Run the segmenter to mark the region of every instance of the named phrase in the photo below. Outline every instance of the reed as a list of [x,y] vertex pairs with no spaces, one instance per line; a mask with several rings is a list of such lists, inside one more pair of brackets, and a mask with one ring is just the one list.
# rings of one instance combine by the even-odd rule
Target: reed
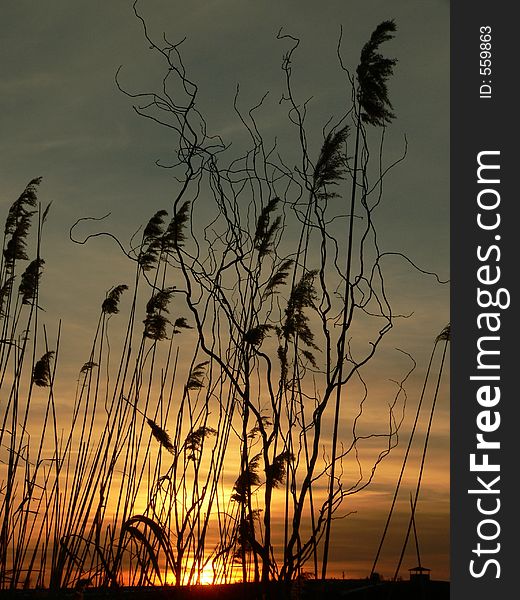
[[[45,282],[42,242],[50,205],[43,209],[36,194],[42,179],[33,179],[7,213],[0,270],[0,372],[1,414],[0,442],[7,460],[1,467],[0,588],[112,586],[213,583],[291,581],[302,577],[309,564],[315,577],[326,577],[334,522],[346,497],[364,490],[372,481],[379,465],[397,444],[404,386],[414,363],[399,380],[398,392],[387,409],[388,429],[361,435],[358,431],[369,390],[362,374],[396,320],[387,291],[375,223],[377,209],[383,200],[382,181],[400,161],[383,167],[384,129],[394,117],[385,84],[396,62],[379,55],[378,47],[394,35],[393,21],[380,24],[362,50],[356,79],[348,77],[353,105],[326,127],[318,144],[308,142],[305,105],[295,99],[291,66],[300,41],[280,33],[279,40],[288,47],[283,59],[284,100],[301,164],[290,170],[264,138],[258,122],[264,100],[244,115],[237,96],[233,107],[248,136],[248,149],[236,157],[219,137],[211,136],[197,104],[198,88],[188,77],[177,43],[155,42],[134,4],[149,46],[165,64],[166,75],[157,92],[133,93],[120,89],[135,102],[135,112],[170,129],[177,149],[172,166],[178,180],[172,207],[154,212],[140,234],[125,244],[108,232],[98,232],[115,240],[132,267],[131,283],[117,283],[104,294],[91,327],[92,334],[69,399],[58,395],[61,327],[53,335],[42,321],[39,290]],[[367,441],[379,443],[377,457],[365,465],[359,455]],[[372,160],[368,126],[381,129]],[[66,400],[72,409],[62,420],[58,406]],[[348,481],[345,474],[353,464],[360,477]],[[343,196],[351,201],[345,216]],[[342,392],[349,385],[348,404]]]

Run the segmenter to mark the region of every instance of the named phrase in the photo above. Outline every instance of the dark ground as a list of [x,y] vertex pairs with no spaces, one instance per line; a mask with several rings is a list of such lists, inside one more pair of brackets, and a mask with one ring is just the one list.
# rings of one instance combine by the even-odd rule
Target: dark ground
[[406,581],[393,583],[387,582],[372,584],[367,580],[330,580],[325,582],[319,581],[309,581],[299,584],[294,584],[290,591],[280,584],[272,584],[267,592],[254,584],[238,584],[211,586],[197,586],[177,588],[172,587],[101,589],[87,589],[82,592],[73,590],[51,591],[47,590],[7,591],[0,592],[0,598],[19,600],[141,600],[292,600],[331,600],[343,598],[350,598],[357,600],[449,600],[449,582],[433,581],[419,583]]

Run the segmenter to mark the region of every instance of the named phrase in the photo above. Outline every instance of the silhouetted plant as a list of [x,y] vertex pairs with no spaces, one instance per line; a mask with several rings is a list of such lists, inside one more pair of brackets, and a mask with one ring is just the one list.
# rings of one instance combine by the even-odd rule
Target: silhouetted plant
[[395,117],[391,111],[392,106],[388,98],[387,80],[393,73],[393,68],[397,61],[393,59],[386,58],[377,52],[380,45],[386,41],[391,40],[396,29],[394,21],[383,21],[373,32],[370,39],[363,48],[359,64],[356,70],[359,84],[358,93],[358,99],[361,110],[361,118],[370,125],[385,126]]
[[49,351],[44,354],[36,363],[34,367],[33,376],[33,381],[35,385],[42,387],[49,387],[51,378],[50,361],[54,355],[54,351]]
[[[398,384],[399,391],[388,409],[388,428],[365,436],[357,433],[366,397],[349,402],[349,445],[338,438],[345,387],[357,380],[366,388],[361,373],[396,320],[388,298],[373,215],[382,198],[382,181],[393,165],[382,168],[383,137],[372,164],[366,125],[385,127],[394,118],[386,84],[397,61],[379,55],[379,46],[393,37],[393,21],[380,23],[363,49],[352,90],[353,106],[327,127],[315,152],[308,143],[304,107],[293,95],[291,65],[299,40],[279,34],[292,45],[283,60],[286,88],[282,99],[294,128],[302,165],[292,170],[264,142],[257,119],[262,103],[243,116],[235,99],[235,109],[250,136],[251,147],[228,160],[229,145],[209,134],[197,102],[198,88],[187,76],[177,43],[154,42],[134,5],[150,47],[166,62],[166,76],[157,93],[128,95],[138,99],[137,112],[167,126],[175,138],[179,186],[171,211],[157,210],[144,228],[140,242],[131,241],[129,251],[117,240],[135,268],[134,285],[117,285],[106,294],[76,386],[69,431],[58,427],[52,359],[58,357],[59,329],[54,352],[48,351],[48,331],[39,323],[37,302],[42,266],[40,240],[49,205],[43,212],[35,193],[40,180],[32,180],[10,210],[6,222],[0,283],[1,344],[0,351],[1,382],[11,386],[0,429],[0,441],[10,435],[8,474],[1,506],[0,547],[0,587],[45,586],[68,589],[88,580],[93,586],[148,585],[173,580],[177,585],[197,583],[206,567],[212,567],[215,582],[235,581],[238,571],[244,581],[295,580],[309,561],[317,578],[322,549],[322,577],[326,576],[332,521],[344,498],[369,486],[378,466],[396,444],[401,421],[395,412],[407,375]],[[47,399],[36,452],[27,432],[33,383]],[[36,254],[23,274],[15,273],[16,260],[29,260],[29,229],[38,214]],[[360,446],[376,439],[381,448],[367,470],[359,457]],[[351,460],[360,473],[358,481],[343,482],[343,461]],[[110,329],[125,316],[126,327],[116,350]],[[117,317],[123,292],[131,294],[127,314]],[[282,506],[282,526],[273,525],[273,506]],[[38,361],[25,358],[31,343],[33,358],[41,353],[42,332],[45,352]],[[146,300],[143,331],[138,314]],[[22,400],[24,375],[31,384]],[[351,197],[347,212],[341,198]],[[449,339],[443,331],[436,341]],[[19,279],[18,296],[12,290]]]
[[39,283],[45,261],[39,257],[30,263],[21,277],[21,282],[19,288],[19,293],[22,298],[22,304],[30,304],[36,297]]
[[204,384],[204,378],[208,361],[204,361],[194,366],[195,367],[191,370],[186,386],[186,390],[197,390],[202,388]]
[[105,299],[102,304],[102,312],[106,314],[117,314],[119,311],[119,303],[122,295],[124,291],[128,290],[128,286],[126,284],[122,284],[114,287],[107,295]]
[[189,220],[190,201],[186,201],[175,211],[174,215],[169,224],[166,231],[163,236],[162,241],[163,250],[170,252],[179,250],[184,244],[186,238],[184,230]]
[[172,287],[160,290],[151,297],[146,306],[146,311],[147,315],[144,321],[145,326],[144,333],[145,337],[158,341],[166,339],[167,335],[166,328],[170,322],[163,313],[169,313],[168,306],[176,289]]
[[159,426],[153,421],[147,417],[147,422],[152,431],[152,434],[167,451],[173,453],[174,451],[174,447],[171,441],[171,439],[167,432]]

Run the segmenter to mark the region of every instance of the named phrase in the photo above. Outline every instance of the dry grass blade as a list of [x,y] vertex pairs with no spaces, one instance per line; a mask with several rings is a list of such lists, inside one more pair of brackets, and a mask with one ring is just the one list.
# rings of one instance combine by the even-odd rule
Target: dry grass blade
[[131,528],[137,528],[138,525],[146,526],[155,537],[162,549],[166,557],[167,561],[170,565],[174,565],[174,558],[172,549],[166,532],[163,526],[157,523],[150,518],[143,515],[134,515],[122,524],[121,533],[122,537]]
[[251,429],[248,433],[247,437],[251,440],[254,440],[258,434],[263,429],[272,425],[272,422],[270,418],[263,415],[260,419],[261,423],[261,427],[260,428],[260,424],[257,424],[253,427]]
[[175,291],[175,287],[163,288],[165,289],[160,290],[151,297],[146,306],[146,313],[151,314],[161,312],[168,312],[168,305]]
[[41,220],[42,225],[46,222],[50,209],[52,205],[52,201],[50,202],[49,202],[43,212]]
[[[162,580],[161,571],[159,565],[159,558],[152,544],[144,532],[132,525],[127,525],[124,532],[131,537],[140,545],[145,549],[152,564],[153,569],[161,585],[163,584]],[[141,569],[144,570],[145,566],[139,559],[139,555],[138,553],[137,558],[141,564]]]

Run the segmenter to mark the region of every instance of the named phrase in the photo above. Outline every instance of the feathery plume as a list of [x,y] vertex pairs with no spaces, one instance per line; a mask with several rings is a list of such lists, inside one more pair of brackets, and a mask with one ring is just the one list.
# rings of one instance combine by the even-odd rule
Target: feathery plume
[[240,474],[235,483],[233,488],[234,492],[231,497],[232,500],[241,504],[246,504],[251,488],[260,484],[260,480],[259,473],[258,475],[260,455],[255,455],[248,463],[247,468]]
[[281,217],[278,216],[271,224],[271,214],[276,208],[281,199],[276,197],[271,199],[268,203],[262,210],[258,219],[254,240],[254,246],[259,254],[259,258],[263,258],[269,251],[272,244],[273,238],[281,223]]
[[268,324],[261,324],[251,329],[245,333],[244,337],[244,341],[254,346],[260,346],[265,338],[269,331],[273,329],[273,326]]
[[152,434],[161,445],[169,452],[173,454],[174,448],[170,437],[168,433],[149,418],[147,418],[147,423],[151,429]]
[[189,325],[187,320],[183,317],[178,317],[175,321],[173,325],[173,329],[172,333],[177,334],[181,332],[181,329],[193,329],[193,327]]
[[436,338],[436,342],[443,341],[450,341],[451,337],[451,324],[448,324],[441,332]]
[[120,311],[118,306],[122,293],[128,289],[128,285],[122,284],[121,285],[115,286],[107,295],[105,299],[102,304],[102,312],[106,314],[116,314]]
[[80,373],[87,373],[91,371],[94,368],[98,366],[98,363],[91,361],[89,361],[85,363],[80,370]]
[[31,223],[31,218],[35,211],[20,214],[11,237],[8,241],[4,250],[4,255],[8,267],[12,268],[16,260],[28,260],[28,257],[26,249],[27,245],[27,238]]
[[49,351],[42,356],[36,363],[33,370],[33,383],[40,387],[49,387],[51,379],[50,360],[54,355],[54,351]]
[[28,260],[26,249],[26,240],[30,228],[32,217],[36,211],[30,209],[36,207],[37,203],[36,187],[41,183],[41,177],[30,181],[20,196],[11,206],[6,220],[4,232],[6,236],[11,236],[7,242],[4,251],[4,256],[6,260],[6,266],[10,269],[12,269],[16,260]]
[[287,350],[280,344],[277,350],[277,354],[280,364],[280,377],[281,381],[284,386],[287,384],[288,368],[289,367],[287,354]]
[[378,25],[372,34],[370,39],[362,49],[359,66],[357,68],[357,76],[359,84],[358,93],[358,101],[360,105],[362,120],[374,126],[385,126],[395,117],[391,111],[392,107],[389,99],[386,81],[393,73],[393,68],[398,60],[385,58],[377,52],[379,45],[393,38],[393,33],[396,29],[394,21],[384,21]]
[[27,211],[27,207],[35,208],[37,201],[36,188],[41,182],[42,178],[38,177],[30,181],[18,199],[11,206],[6,220],[4,233],[7,235],[12,234],[16,231],[17,225],[21,215],[26,214],[34,215],[34,211]]
[[304,313],[304,309],[308,307],[313,307],[316,294],[313,284],[317,271],[313,270],[305,273],[297,284],[296,284],[291,292],[287,306],[285,310],[286,318],[282,330],[283,336],[288,339],[296,335],[308,346],[315,349],[318,349],[314,343],[314,336],[308,325],[308,318]]
[[186,438],[185,442],[185,446],[187,453],[187,459],[195,461],[196,457],[196,452],[201,450],[204,439],[212,435],[216,435],[217,431],[210,427],[206,426],[202,426],[197,429],[189,433]]
[[272,464],[267,467],[266,472],[266,485],[272,488],[276,488],[284,482],[286,473],[286,462],[294,460],[293,454],[287,451],[275,457]]
[[163,234],[163,230],[164,218],[168,213],[164,210],[158,210],[154,215],[149,221],[144,231],[143,235],[143,239],[147,241],[153,238],[155,238]]
[[37,292],[40,279],[45,261],[40,258],[34,260],[30,263],[21,277],[21,282],[19,288],[19,293],[22,297],[22,304],[26,305],[31,303],[35,299]]
[[144,321],[145,328],[144,331],[144,336],[157,341],[163,340],[167,337],[166,330],[166,325],[171,322],[165,317],[163,313],[168,313],[168,305],[175,291],[175,287],[169,287],[158,291],[151,297],[146,306],[146,311],[147,315]]
[[164,218],[168,213],[164,210],[159,210],[152,217],[145,228],[143,235],[143,242],[141,247],[141,251],[138,257],[138,262],[144,271],[150,270],[154,267],[158,260],[161,252],[162,246],[161,239],[164,233]]
[[175,291],[175,287],[170,287],[157,291],[148,301],[146,305],[146,319],[143,321],[144,325],[144,336],[157,341],[166,339],[166,327],[170,321],[162,314],[168,312],[168,305]]
[[265,289],[263,293],[263,297],[266,298],[270,295],[274,294],[277,290],[276,289],[277,287],[286,283],[286,279],[289,274],[289,270],[293,264],[293,259],[289,259],[284,261],[275,273],[271,277],[266,284]]
[[11,291],[14,281],[14,276],[10,276],[6,278],[4,283],[0,289],[0,316],[5,316],[4,310],[4,306],[5,302]]
[[195,367],[191,370],[186,386],[186,390],[197,390],[202,388],[204,384],[203,379],[206,371],[206,367],[209,363],[209,361],[204,361],[194,366]]
[[[253,427],[251,428],[247,435],[248,439],[253,440],[255,439],[258,434],[261,430],[260,426],[258,423]],[[265,416],[261,416],[263,417],[260,417],[261,422],[264,429],[267,427],[271,426],[272,424],[271,420],[267,417]]]
[[167,251],[178,250],[183,246],[186,239],[184,231],[187,223],[189,220],[190,201],[185,201],[175,213],[163,237],[163,248]]
[[319,157],[314,170],[313,179],[313,187],[316,193],[319,198],[328,198],[337,196],[337,194],[325,191],[326,186],[337,185],[340,180],[344,178],[345,166],[345,157],[343,147],[346,141],[349,130],[348,126],[345,127],[336,132],[331,131],[326,136],[321,149]]

